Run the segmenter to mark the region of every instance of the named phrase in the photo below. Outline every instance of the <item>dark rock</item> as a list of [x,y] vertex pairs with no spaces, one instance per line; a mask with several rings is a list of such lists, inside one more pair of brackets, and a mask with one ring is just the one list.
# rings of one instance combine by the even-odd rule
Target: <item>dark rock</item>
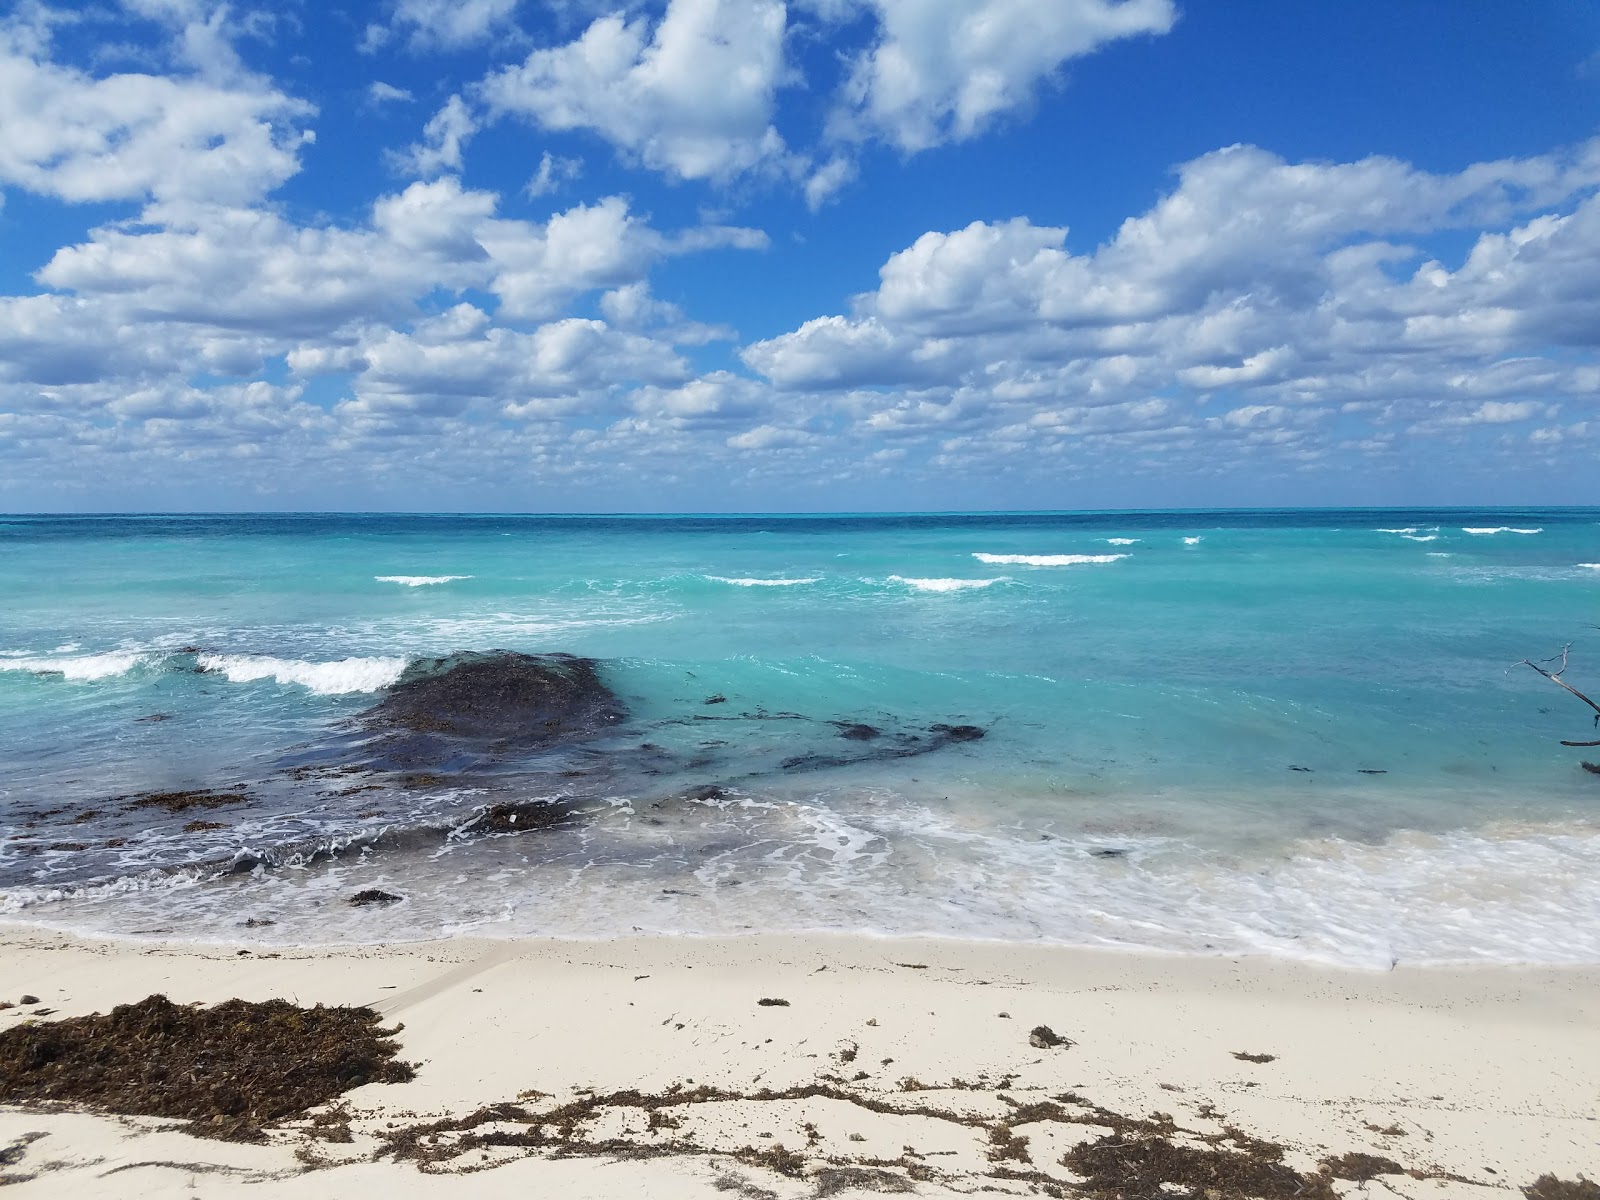
[[720,693],[707,698],[702,702],[706,705],[713,705],[722,704],[728,702],[726,697]]
[[1099,858],[1110,859],[1122,858],[1127,856],[1129,852],[1126,848],[1116,848],[1103,847],[1093,849],[1089,852],[1091,856]]
[[41,1002],[38,997],[30,994],[25,994],[19,998],[18,1003],[23,1006],[39,1004]]
[[457,828],[457,833],[516,833],[557,828],[571,823],[575,813],[570,806],[560,801],[536,801],[525,803],[504,803],[491,806]]
[[1359,769],[1358,772],[1365,775],[1379,775],[1388,773],[1387,770],[1381,769]]
[[247,928],[255,928],[275,925],[275,920],[268,918],[262,918],[250,917],[242,923]]
[[882,736],[882,731],[871,725],[860,723],[835,723],[840,730],[839,737],[849,740],[860,741],[868,741],[875,740]]
[[221,791],[206,789],[140,794],[129,805],[129,809],[144,809],[159,808],[171,813],[178,814],[195,808],[210,809],[246,802],[249,798],[236,788],[230,791]]
[[377,889],[366,889],[350,897],[348,903],[354,906],[366,906],[374,904],[388,904],[400,901],[403,897]]
[[1308,767],[1297,765],[1291,765],[1288,769],[1294,772],[1311,773],[1312,769]]
[[1029,1034],[1029,1044],[1035,1048],[1042,1049],[1048,1049],[1062,1047],[1070,1047],[1074,1044],[1069,1039],[1059,1036],[1049,1026],[1041,1025],[1034,1028]]
[[790,1005],[786,999],[776,998],[762,998],[758,1000],[758,1006],[769,1007],[789,1007]]
[[946,742],[963,742],[981,740],[986,736],[986,731],[980,727],[971,725],[959,725],[935,724],[930,727],[930,731],[941,738]]
[[1584,761],[1580,763],[1583,770],[1593,774],[1600,775],[1600,764]]
[[684,798],[691,801],[704,802],[723,799],[728,794],[724,788],[719,785],[709,784],[691,788],[683,793]]
[[189,822],[182,827],[182,832],[189,833],[195,833],[204,832],[227,828],[225,823],[201,820],[195,820]]
[[496,748],[535,749],[592,736],[619,723],[626,713],[620,700],[601,680],[594,660],[564,654],[532,655],[503,651],[466,652],[440,658],[416,660],[379,703],[361,715],[368,728],[402,734],[438,735],[450,739],[493,743]]

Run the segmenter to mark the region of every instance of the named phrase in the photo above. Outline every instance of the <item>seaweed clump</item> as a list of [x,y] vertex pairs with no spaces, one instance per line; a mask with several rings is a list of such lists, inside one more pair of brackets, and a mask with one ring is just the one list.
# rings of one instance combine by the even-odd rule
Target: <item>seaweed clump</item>
[[1563,1180],[1551,1174],[1543,1174],[1532,1183],[1521,1188],[1528,1200],[1600,1200],[1600,1184],[1581,1176],[1576,1180]]
[[210,1008],[181,1006],[158,994],[110,1012],[45,1023],[30,1023],[0,1032],[0,1104],[68,1103],[113,1113],[185,1119],[192,1134],[234,1141],[261,1141],[266,1126],[328,1102],[348,1090],[371,1083],[403,1083],[415,1077],[414,1067],[396,1058],[400,1047],[377,1013],[367,1007],[301,1007],[281,999],[257,1002],[232,999]]
[[1145,1137],[1131,1142],[1115,1134],[1079,1145],[1062,1158],[1061,1163],[1084,1178],[1084,1190],[1092,1197],[1168,1196],[1178,1200],[1235,1200],[1246,1197],[1256,1200],[1336,1200],[1327,1175],[1305,1175],[1281,1161],[1281,1147],[1249,1140],[1242,1151],[1179,1145],[1163,1137]]

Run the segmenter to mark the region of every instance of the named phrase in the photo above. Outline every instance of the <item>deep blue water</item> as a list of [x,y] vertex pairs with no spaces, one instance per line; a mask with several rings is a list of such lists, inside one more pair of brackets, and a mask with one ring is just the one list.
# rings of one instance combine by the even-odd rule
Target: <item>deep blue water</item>
[[[316,941],[473,931],[490,934],[829,928],[1281,954],[1372,964],[1451,960],[1600,961],[1600,783],[1559,740],[1593,736],[1584,706],[1516,663],[1574,644],[1571,680],[1600,684],[1600,509],[851,516],[847,517],[239,516],[0,516],[0,913],[69,927],[202,938]],[[491,780],[329,774],[356,716],[417,657],[488,648],[590,655],[628,708],[599,782],[564,783],[554,759],[507,763]],[[978,724],[987,736],[924,755],[794,772],[786,759],[840,755],[837,725],[861,721],[906,737],[940,723]],[[487,803],[562,795],[585,817],[552,832],[442,839]],[[241,786],[247,802],[174,815],[129,806],[140,792]],[[405,894],[391,907],[351,909],[343,898],[369,885]],[[685,801],[684,789],[713,782],[723,797]]]

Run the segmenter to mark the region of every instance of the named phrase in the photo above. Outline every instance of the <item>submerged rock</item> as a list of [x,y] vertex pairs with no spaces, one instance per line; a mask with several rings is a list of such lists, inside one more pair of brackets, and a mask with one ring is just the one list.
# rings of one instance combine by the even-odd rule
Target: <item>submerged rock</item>
[[558,801],[541,801],[521,803],[501,803],[490,806],[457,828],[455,834],[515,833],[554,828],[571,823],[575,816],[571,805]]
[[373,729],[494,743],[506,748],[533,749],[590,736],[617,724],[626,715],[622,703],[600,679],[594,660],[563,654],[533,655],[504,651],[462,653],[414,662],[382,700],[362,715],[363,722]]
[[347,902],[353,906],[362,907],[375,904],[385,905],[401,901],[404,897],[378,889],[367,889],[357,893],[349,898]]
[[874,726],[863,723],[856,723],[834,722],[840,731],[838,736],[846,740],[865,741],[874,740],[882,736],[882,731]]

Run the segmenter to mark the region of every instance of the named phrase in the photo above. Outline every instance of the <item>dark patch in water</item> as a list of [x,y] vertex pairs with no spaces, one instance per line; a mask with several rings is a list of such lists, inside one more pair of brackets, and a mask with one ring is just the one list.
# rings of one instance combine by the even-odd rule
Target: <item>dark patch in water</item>
[[951,744],[974,741],[984,738],[986,731],[977,726],[937,724],[930,727],[931,736],[925,739],[913,734],[900,734],[888,745],[878,746],[854,755],[803,754],[784,759],[780,764],[781,769],[792,772],[818,770],[881,761],[903,759],[935,752]]
[[[197,808],[208,810],[247,802],[249,798],[243,785],[236,785],[233,789],[226,791],[204,789],[142,794],[134,798],[127,806],[128,811],[160,808],[170,813],[178,814]],[[115,797],[120,801],[127,797]]]
[[353,906],[362,907],[375,904],[381,904],[385,905],[401,901],[404,897],[378,889],[367,889],[357,893],[349,898],[347,902]]
[[456,835],[472,833],[517,833],[556,828],[571,824],[575,817],[574,809],[566,802],[556,800],[522,803],[502,803],[491,806],[456,828]]
[[838,736],[844,739],[858,741],[869,741],[878,739],[883,735],[881,730],[871,725],[860,723],[832,722],[840,731]]

